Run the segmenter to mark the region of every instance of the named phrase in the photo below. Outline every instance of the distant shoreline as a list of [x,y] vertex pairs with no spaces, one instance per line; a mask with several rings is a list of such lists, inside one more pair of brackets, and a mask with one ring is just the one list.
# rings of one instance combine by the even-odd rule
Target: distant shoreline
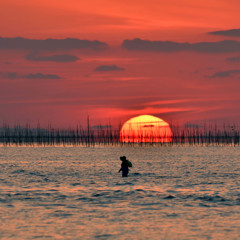
[[15,126],[11,127],[5,124],[0,129],[0,146],[80,146],[111,145],[116,145],[145,146],[149,145],[160,146],[183,145],[231,145],[236,146],[240,145],[240,131],[238,127],[234,125],[229,125],[223,124],[223,126],[218,127],[215,125],[206,125],[201,126],[195,125],[181,127],[171,125],[172,134],[173,134],[170,140],[166,142],[166,136],[154,134],[145,136],[141,135],[141,128],[138,137],[132,135],[128,138],[121,138],[120,133],[121,128],[115,129],[110,126],[106,127],[106,126],[96,128],[89,125],[85,128],[78,126],[75,128],[61,129],[50,126],[47,128],[42,128],[39,126],[32,128],[29,126],[21,127],[23,126]]

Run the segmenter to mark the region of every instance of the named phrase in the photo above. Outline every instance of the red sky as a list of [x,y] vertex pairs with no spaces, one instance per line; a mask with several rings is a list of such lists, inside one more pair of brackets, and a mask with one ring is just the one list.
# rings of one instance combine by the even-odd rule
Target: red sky
[[[119,123],[140,114],[151,114],[169,121],[190,122],[214,120],[239,122],[240,112],[239,102],[240,78],[240,31],[226,31],[240,28],[239,12],[240,4],[239,0],[203,0],[199,1],[181,0],[130,0],[91,0],[87,1],[71,0],[20,0],[1,0],[0,17],[0,103],[1,121],[15,124],[28,122],[34,125],[38,122],[45,124],[50,123],[62,126],[68,126],[85,121],[88,114],[93,124]],[[48,38],[54,39],[54,46],[59,44],[60,39],[75,38],[81,40],[85,39],[90,46],[73,47],[71,42],[67,41],[59,47],[45,46]],[[41,40],[36,46],[33,39]],[[217,31],[224,31],[216,34],[208,34]],[[29,41],[23,42],[18,36]],[[94,39],[104,44],[100,46]],[[9,43],[14,40],[13,46]]]

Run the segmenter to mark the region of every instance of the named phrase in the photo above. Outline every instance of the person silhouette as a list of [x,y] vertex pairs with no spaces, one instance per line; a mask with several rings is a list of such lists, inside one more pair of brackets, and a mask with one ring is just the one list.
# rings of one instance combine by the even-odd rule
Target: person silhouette
[[122,171],[122,177],[128,177],[129,170],[129,166],[130,167],[132,166],[131,162],[126,159],[126,156],[121,156],[120,159],[122,161],[120,170],[119,171],[119,172]]

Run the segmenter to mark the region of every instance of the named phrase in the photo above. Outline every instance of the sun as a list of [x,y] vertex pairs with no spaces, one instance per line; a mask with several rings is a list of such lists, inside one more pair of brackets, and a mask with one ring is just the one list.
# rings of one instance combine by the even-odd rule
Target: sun
[[120,134],[120,141],[126,143],[135,143],[148,142],[152,143],[157,142],[159,143],[170,142],[172,141],[172,132],[170,127],[168,123],[161,119],[157,117],[150,115],[142,115],[132,118],[124,123],[121,129]]

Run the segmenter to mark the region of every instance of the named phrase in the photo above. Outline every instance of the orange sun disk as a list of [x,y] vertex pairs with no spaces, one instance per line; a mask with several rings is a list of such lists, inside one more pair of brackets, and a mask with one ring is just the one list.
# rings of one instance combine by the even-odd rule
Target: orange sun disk
[[172,140],[172,133],[171,128],[170,128],[168,123],[161,119],[150,115],[143,115],[136,117],[132,118],[123,124],[120,134],[120,141],[126,143],[142,143],[140,142],[148,143],[146,142],[154,143],[154,142],[158,143],[162,143],[171,142]]

